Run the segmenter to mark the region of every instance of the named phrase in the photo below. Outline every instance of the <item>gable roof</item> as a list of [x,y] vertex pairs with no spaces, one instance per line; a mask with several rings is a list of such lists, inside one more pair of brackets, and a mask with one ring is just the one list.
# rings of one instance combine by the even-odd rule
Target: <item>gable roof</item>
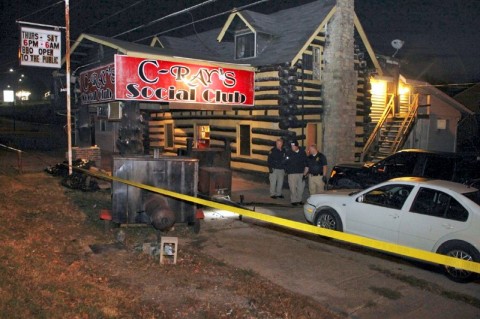
[[[249,63],[255,66],[292,62],[311,37],[316,35],[320,26],[326,23],[335,10],[336,0],[319,0],[307,4],[283,10],[267,15],[249,11],[233,12],[229,17],[223,28],[179,38],[165,36],[160,38],[162,43],[167,47],[181,47],[186,51],[194,51],[211,56],[214,51],[219,58],[231,62]],[[264,37],[257,37],[258,55],[254,58],[239,60],[234,60],[234,43],[223,39],[230,25],[237,18],[242,19],[246,24],[257,32],[269,35]]]
[[[300,58],[303,51],[307,48],[318,33],[322,31],[336,10],[336,0],[319,0],[276,12],[268,15],[246,10],[232,12],[223,27],[200,33],[196,33],[182,38],[167,36],[155,37],[151,43],[160,44],[164,47],[154,46],[149,46],[101,36],[88,34],[82,34],[72,47],[72,53],[76,50],[79,43],[86,40],[95,42],[117,50],[122,54],[145,56],[145,55],[179,57],[197,59],[227,63],[244,64],[254,66],[262,66],[289,62],[294,63]],[[250,28],[254,29],[257,34],[257,54],[255,58],[241,59],[234,59],[235,46],[234,41],[224,38],[235,19],[240,19]],[[376,69],[381,75],[381,69],[356,15],[354,22],[358,32]]]
[[239,19],[253,32],[261,33],[269,35],[274,35],[276,28],[276,23],[275,19],[270,16],[252,11],[246,10],[242,11],[235,11],[230,14],[226,22],[220,32],[217,38],[218,43],[222,41],[233,25],[235,21]]
[[434,96],[442,101],[447,104],[451,106],[463,114],[473,114],[472,110],[471,110],[464,105],[429,83],[414,80],[406,79],[407,84],[412,84],[417,92],[422,94]]
[[[197,52],[188,52],[188,55],[182,48],[176,49],[167,48],[156,46],[152,46],[135,43],[98,35],[86,34],[81,34],[72,46],[71,49],[71,55],[75,55],[76,51],[79,54],[86,54],[80,52],[83,44],[94,43],[114,49],[120,54],[139,57],[164,59],[195,63],[195,60],[201,60],[201,63],[205,65],[222,65],[226,67],[232,67],[231,63],[218,59],[218,61],[214,60],[212,62],[212,56],[205,60],[205,55]],[[250,65],[236,63],[233,68],[240,69],[246,69],[251,70]],[[65,62],[63,58],[62,64]]]

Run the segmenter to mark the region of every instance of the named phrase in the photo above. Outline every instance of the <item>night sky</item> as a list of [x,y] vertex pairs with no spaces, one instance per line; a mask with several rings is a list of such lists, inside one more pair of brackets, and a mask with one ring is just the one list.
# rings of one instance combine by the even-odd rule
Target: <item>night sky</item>
[[[402,72],[410,78],[428,81],[433,84],[454,84],[472,82],[480,82],[480,0],[355,0],[357,14],[376,53],[391,56],[395,51],[389,43],[394,39],[401,39],[406,43],[396,56],[401,60]],[[105,0],[101,1],[85,0],[70,0],[72,41],[83,32],[108,36],[113,36],[130,29],[179,10],[204,2],[206,0]],[[39,92],[49,91],[49,76],[52,70],[36,68],[25,68],[19,69],[17,60],[18,26],[15,21],[20,18],[25,21],[57,25],[64,25],[64,5],[62,1],[54,0],[2,0],[0,11],[1,16],[0,59],[0,89],[4,89],[8,83],[17,83],[19,74],[26,74],[21,86]],[[120,39],[133,41],[180,25],[237,7],[256,2],[255,0],[219,0],[187,13],[118,37]],[[248,9],[255,11],[266,13],[308,2],[312,0],[271,0]],[[194,24],[198,32],[223,25],[227,17],[225,15],[209,21]],[[193,33],[194,29],[190,26],[167,34],[174,37]],[[59,2],[50,8],[26,17],[24,16]],[[9,68],[16,69],[13,74],[8,72]],[[116,13],[113,18],[105,18]]]

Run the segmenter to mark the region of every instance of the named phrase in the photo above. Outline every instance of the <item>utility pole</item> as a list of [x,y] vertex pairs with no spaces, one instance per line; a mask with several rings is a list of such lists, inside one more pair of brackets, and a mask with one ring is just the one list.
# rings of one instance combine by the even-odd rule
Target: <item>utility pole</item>
[[72,173],[72,147],[71,124],[71,88],[70,75],[71,71],[70,58],[70,27],[69,4],[69,0],[65,0],[65,16],[66,38],[66,50],[65,54],[66,70],[66,97],[67,119],[67,143],[68,151],[67,149],[68,157],[68,170],[70,176]]

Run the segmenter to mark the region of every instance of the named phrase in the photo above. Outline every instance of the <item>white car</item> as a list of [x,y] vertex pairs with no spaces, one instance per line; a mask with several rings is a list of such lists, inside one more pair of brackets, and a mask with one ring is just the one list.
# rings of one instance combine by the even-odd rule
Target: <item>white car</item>
[[[358,192],[337,190],[310,196],[304,206],[304,214],[307,221],[317,226],[417,248],[477,262],[480,262],[480,191],[475,188],[452,182],[440,180],[431,180],[415,177],[405,177],[393,179]],[[458,282],[467,282],[476,278],[476,274],[452,267],[444,267],[446,275],[451,279]]]

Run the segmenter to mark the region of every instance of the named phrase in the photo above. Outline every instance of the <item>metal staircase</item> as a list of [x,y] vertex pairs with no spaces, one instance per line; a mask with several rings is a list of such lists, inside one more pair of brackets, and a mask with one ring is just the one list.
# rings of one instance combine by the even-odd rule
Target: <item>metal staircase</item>
[[369,161],[376,162],[398,151],[404,144],[412,128],[415,121],[418,109],[418,94],[413,94],[411,100],[408,104],[408,107],[400,107],[400,113],[395,113],[394,95],[391,96],[385,108],[383,113],[372,132],[364,147],[362,154],[362,161]]

